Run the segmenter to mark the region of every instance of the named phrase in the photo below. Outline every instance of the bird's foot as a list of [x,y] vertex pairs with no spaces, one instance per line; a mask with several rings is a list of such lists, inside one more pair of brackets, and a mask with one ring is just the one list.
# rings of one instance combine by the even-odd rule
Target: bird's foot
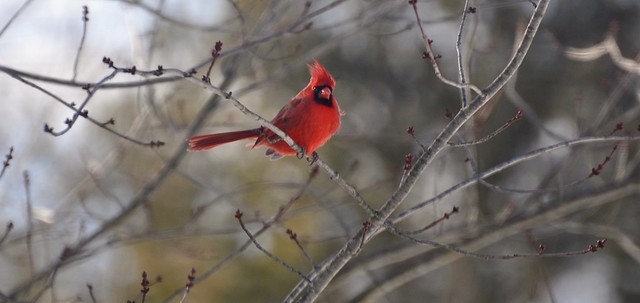
[[311,155],[312,156],[309,156],[305,159],[309,162],[309,166],[312,166],[319,158],[319,157],[318,153],[314,151]]
[[307,151],[305,147],[300,147],[301,150],[296,152],[296,157],[299,159],[303,159],[307,153]]

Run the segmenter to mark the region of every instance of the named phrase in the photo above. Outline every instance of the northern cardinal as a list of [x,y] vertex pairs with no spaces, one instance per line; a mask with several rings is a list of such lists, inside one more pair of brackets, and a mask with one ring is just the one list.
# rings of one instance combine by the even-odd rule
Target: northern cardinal
[[[329,140],[331,136],[339,130],[341,113],[336,98],[332,95],[336,82],[329,73],[317,60],[313,64],[308,66],[311,77],[309,84],[298,93],[288,104],[283,107],[271,122],[290,137],[302,148],[307,156],[316,156],[315,151]],[[275,160],[284,156],[297,155],[297,152],[278,136],[270,130],[264,127],[254,129],[196,136],[188,139],[189,144],[188,151],[199,151],[211,149],[220,145],[244,139],[256,139],[252,147],[264,146],[268,148],[265,154]]]

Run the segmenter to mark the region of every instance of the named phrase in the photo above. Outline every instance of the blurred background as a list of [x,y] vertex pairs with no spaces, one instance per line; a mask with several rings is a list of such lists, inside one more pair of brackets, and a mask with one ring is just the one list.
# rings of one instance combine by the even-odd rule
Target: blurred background
[[[222,55],[212,68],[212,84],[227,90],[253,111],[270,120],[308,81],[307,65],[317,58],[338,80],[334,93],[344,113],[341,130],[317,153],[374,207],[382,205],[402,180],[406,154],[418,155],[429,144],[461,107],[461,91],[438,80],[429,61],[421,57],[425,49],[412,7],[405,0],[259,1],[99,0],[94,1],[16,0],[0,2],[0,155],[9,162],[0,178],[0,302],[141,302],[141,274],[147,272],[151,285],[145,302],[179,302],[192,267],[198,279],[187,302],[281,302],[301,278],[251,245],[233,214],[240,210],[248,230],[262,233],[256,238],[262,247],[305,274],[335,251],[367,221],[367,214],[322,170],[311,179],[312,165],[292,157],[270,162],[262,149],[250,150],[241,141],[200,153],[186,153],[185,139],[190,135],[251,128],[259,125],[225,100],[180,77],[118,74],[95,92],[86,107],[95,124],[81,118],[64,134],[57,137],[43,131],[45,124],[60,132],[75,112],[51,96],[78,107],[88,97],[83,85],[101,81],[112,72],[101,60],[107,56],[119,67],[197,69],[197,78],[206,72],[215,41],[223,42]],[[580,144],[549,152],[446,195],[397,223],[403,230],[417,230],[459,207],[450,218],[414,236],[493,256],[537,253],[542,243],[546,252],[578,252],[606,237],[606,248],[595,253],[555,258],[482,259],[418,244],[384,232],[363,248],[320,296],[319,302],[640,302],[640,208],[638,202],[639,148],[635,141]],[[540,31],[517,75],[455,136],[459,140],[473,141],[485,137],[521,112],[524,116],[486,143],[445,150],[425,171],[399,211],[428,200],[477,174],[539,148],[581,137],[638,134],[640,119],[640,38],[640,3],[636,0],[552,1]],[[460,41],[466,80],[483,89],[505,68],[535,6],[527,0],[468,1],[476,12],[467,14]],[[418,1],[418,11],[444,77],[458,82],[458,59],[455,46],[466,1]],[[276,222],[266,223],[291,201],[293,206]],[[143,142],[162,141],[164,146],[152,148],[121,137]],[[296,233],[302,250],[288,237],[287,228]],[[597,176],[588,177],[595,166],[605,163]],[[83,5],[88,8],[88,21],[83,23]],[[415,139],[406,132],[408,127],[415,129]]]

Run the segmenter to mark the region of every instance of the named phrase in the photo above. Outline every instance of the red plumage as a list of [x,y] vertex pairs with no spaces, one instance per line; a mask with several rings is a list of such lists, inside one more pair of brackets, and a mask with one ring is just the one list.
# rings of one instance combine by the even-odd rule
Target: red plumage
[[[336,83],[332,75],[316,60],[309,68],[311,76],[309,84],[304,88],[286,105],[280,111],[270,122],[283,131],[305,150],[308,157],[318,148],[325,144],[340,128],[340,111],[338,103],[332,93]],[[189,145],[188,151],[196,151],[207,150],[223,144],[244,139],[256,139],[253,147],[264,146],[268,148],[266,154],[274,159],[284,156],[296,155],[295,151],[270,130],[261,127],[255,129],[197,136],[188,139]]]

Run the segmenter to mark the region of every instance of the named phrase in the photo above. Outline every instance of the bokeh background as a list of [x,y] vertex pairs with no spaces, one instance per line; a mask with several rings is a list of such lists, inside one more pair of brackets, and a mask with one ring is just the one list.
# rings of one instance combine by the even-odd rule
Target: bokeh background
[[[257,239],[263,247],[306,274],[313,267],[285,231],[291,228],[316,265],[333,253],[367,220],[366,213],[322,171],[305,186],[312,167],[295,157],[272,161],[239,142],[201,153],[185,153],[185,140],[191,129],[199,134],[255,127],[257,123],[198,85],[179,79],[158,83],[156,78],[121,73],[107,83],[124,85],[97,90],[87,107],[90,116],[99,121],[116,120],[109,128],[142,142],[160,140],[166,144],[156,149],[129,142],[81,118],[65,135],[55,137],[42,131],[45,123],[60,131],[73,112],[50,96],[12,76],[23,77],[70,103],[81,104],[87,95],[81,85],[99,81],[111,72],[101,59],[109,56],[119,67],[192,69],[203,75],[215,41],[223,41],[223,55],[213,67],[212,83],[229,91],[253,111],[269,119],[309,81],[305,65],[317,58],[337,79],[335,94],[344,113],[341,131],[319,151],[320,157],[357,188],[373,207],[381,206],[402,179],[405,154],[418,154],[421,148],[405,130],[412,125],[417,141],[427,146],[461,106],[460,90],[439,82],[428,60],[420,58],[424,48],[414,13],[407,1],[376,0],[304,1],[115,0],[111,1],[15,0],[0,2],[0,153],[5,156],[13,146],[12,160],[0,180],[0,233],[7,236],[0,244],[0,301],[39,302],[140,302],[141,273],[146,270],[152,283],[146,302],[178,302],[192,267],[201,278],[189,294],[188,302],[276,302],[282,300],[301,278],[253,247],[237,251],[249,239],[233,216],[238,208],[250,230],[257,231],[288,202],[302,192],[289,211]],[[363,248],[320,297],[320,302],[640,302],[640,209],[637,195],[639,152],[636,141],[621,142],[599,176],[585,177],[612,152],[614,142],[590,144],[553,151],[518,165],[427,206],[399,224],[408,230],[418,229],[458,206],[461,212],[416,237],[462,246],[474,242],[472,250],[491,255],[536,253],[540,242],[551,252],[582,251],[599,239],[608,238],[606,248],[596,253],[559,258],[518,258],[510,260],[485,260],[427,247],[384,233]],[[625,126],[615,134],[636,136],[640,119],[639,53],[640,3],[636,0],[553,1],[530,51],[516,77],[462,129],[457,139],[473,140],[484,137],[522,111],[525,116],[485,144],[447,149],[428,167],[401,208],[422,202],[474,175],[537,148],[581,137],[609,135],[619,122]],[[531,1],[520,0],[468,1],[477,11],[467,16],[461,41],[467,80],[483,89],[503,70],[534,8]],[[455,45],[465,1],[418,1],[420,15],[444,76],[457,82],[458,71]],[[597,189],[610,190],[631,185],[631,194],[604,198],[566,214],[555,210]],[[631,68],[622,68],[609,56],[570,56],[604,41],[610,35]],[[64,252],[98,231],[104,231],[53,272]],[[90,10],[83,43],[82,5]],[[131,213],[114,222],[131,203],[140,203]],[[524,227],[517,224],[533,217],[535,222]],[[206,117],[201,128],[192,123],[200,117]]]

